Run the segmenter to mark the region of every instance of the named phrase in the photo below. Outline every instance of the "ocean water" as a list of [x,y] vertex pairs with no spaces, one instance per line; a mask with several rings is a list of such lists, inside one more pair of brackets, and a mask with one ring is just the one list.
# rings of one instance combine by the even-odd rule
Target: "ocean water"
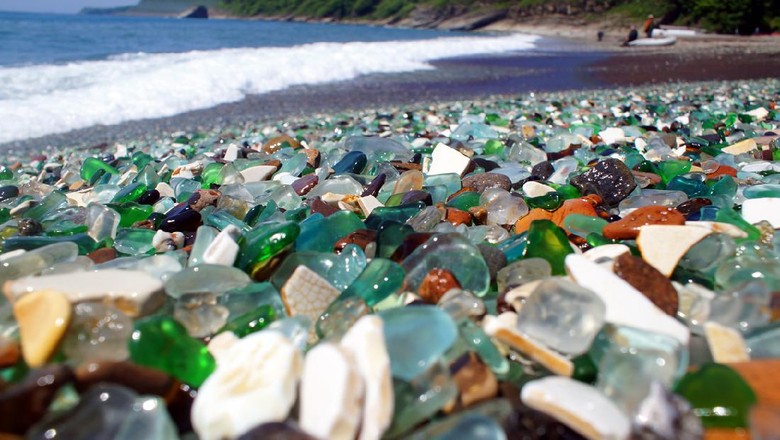
[[134,120],[163,117],[240,100],[248,95],[280,90],[290,86],[348,80],[364,74],[401,72],[431,69],[430,61],[450,57],[533,50],[539,39],[529,35],[482,35],[422,30],[393,29],[369,26],[226,20],[189,20],[5,13],[0,12],[0,143],[37,137],[101,124],[106,125]]

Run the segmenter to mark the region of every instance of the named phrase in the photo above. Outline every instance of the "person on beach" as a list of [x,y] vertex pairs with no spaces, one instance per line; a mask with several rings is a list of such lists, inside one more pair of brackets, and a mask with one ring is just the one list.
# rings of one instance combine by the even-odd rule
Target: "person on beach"
[[651,13],[645,22],[643,26],[643,31],[646,35],[648,39],[652,37],[652,33],[655,26],[654,23],[654,17]]
[[637,39],[638,37],[638,32],[636,26],[632,26],[630,31],[626,39],[622,44],[622,46],[628,46],[628,43]]

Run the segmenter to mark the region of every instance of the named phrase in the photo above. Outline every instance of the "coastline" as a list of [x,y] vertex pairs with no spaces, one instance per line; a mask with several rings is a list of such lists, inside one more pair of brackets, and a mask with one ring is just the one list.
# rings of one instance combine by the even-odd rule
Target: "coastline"
[[306,86],[297,86],[260,95],[252,95],[243,100],[162,118],[132,121],[110,126],[100,125],[42,137],[0,144],[0,150],[22,152],[63,146],[82,148],[107,143],[160,138],[178,132],[210,131],[286,119],[369,111],[384,108],[516,96],[523,93],[627,87],[670,82],[690,82],[714,80],[744,80],[776,77],[780,67],[780,37],[739,37],[710,35],[692,39],[680,39],[677,45],[665,47],[629,48],[619,47],[620,36],[615,32],[608,32],[602,42],[596,41],[597,24],[563,28],[536,22],[510,26],[495,24],[482,29],[491,32],[519,32],[544,36],[544,42],[534,51],[488,56],[476,56],[438,60],[431,63],[436,69],[431,71],[364,75],[353,80]]

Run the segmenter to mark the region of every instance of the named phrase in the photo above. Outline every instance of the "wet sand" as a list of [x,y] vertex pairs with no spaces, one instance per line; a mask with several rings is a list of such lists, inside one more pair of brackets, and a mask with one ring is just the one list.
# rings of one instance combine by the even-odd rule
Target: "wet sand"
[[367,75],[353,80],[326,84],[294,87],[266,94],[250,96],[244,100],[164,118],[135,121],[109,126],[97,126],[45,137],[0,145],[1,150],[41,151],[49,147],[87,147],[99,144],[160,137],[179,131],[197,131],[298,117],[314,117],[319,114],[334,114],[368,110],[382,110],[400,106],[485,98],[491,96],[509,96],[535,92],[594,89],[637,86],[641,84],[687,81],[754,79],[776,77],[780,71],[780,43],[780,38],[737,40],[726,38],[707,41],[681,41],[679,45],[662,48],[619,48],[612,36],[599,43],[594,40],[550,39],[534,51],[441,60],[432,63],[435,69],[408,73]]

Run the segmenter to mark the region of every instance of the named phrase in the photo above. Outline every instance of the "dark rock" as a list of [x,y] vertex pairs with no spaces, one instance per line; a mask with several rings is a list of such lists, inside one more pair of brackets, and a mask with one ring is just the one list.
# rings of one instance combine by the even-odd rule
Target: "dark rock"
[[335,175],[350,173],[361,174],[367,163],[367,156],[362,151],[351,151],[344,156],[339,162],[332,166]]
[[605,205],[609,207],[616,206],[619,202],[627,197],[636,187],[636,183],[630,169],[621,161],[617,159],[609,158],[599,162],[592,168],[584,173],[573,178],[570,182],[574,186],[584,195],[591,194],[595,194],[601,197]]
[[302,196],[306,194],[317,185],[319,180],[316,174],[308,174],[298,179],[291,184],[291,186],[298,196]]
[[188,9],[181,13],[177,18],[194,19],[208,19],[208,10],[205,6],[199,5],[201,6],[195,6]]
[[361,197],[372,196],[377,196],[380,190],[385,183],[387,178],[385,174],[381,173],[374,178],[368,185],[366,185],[364,190],[361,194]]
[[43,231],[43,226],[37,221],[33,219],[28,218],[24,218],[19,220],[17,224],[18,230],[20,235],[25,236],[31,236],[40,235]]
[[478,192],[482,193],[485,189],[497,187],[509,191],[511,188],[511,180],[506,175],[488,172],[485,173],[470,175],[462,179],[462,186],[474,188]]
[[545,180],[551,176],[554,172],[554,168],[550,161],[542,161],[533,166],[531,172],[531,176],[537,178],[537,180]]
[[22,435],[47,412],[49,405],[53,401],[58,390],[63,386],[73,381],[73,373],[68,367],[61,365],[54,365],[30,372],[22,382],[5,387],[0,388],[0,433],[10,433]]
[[494,246],[483,244],[476,245],[477,246],[487,265],[489,273],[490,273],[491,281],[495,281],[498,271],[507,265],[507,259],[505,253]]
[[486,171],[484,172],[489,172],[495,169],[500,167],[499,164],[493,161],[482,158],[474,158],[473,160],[476,165],[484,169]]
[[160,195],[159,191],[155,189],[151,189],[142,194],[139,198],[137,202],[142,205],[153,205],[160,199]]
[[17,197],[19,194],[19,190],[17,186],[11,185],[8,185],[0,187],[0,201],[4,201],[10,198]]
[[369,229],[359,229],[338,240],[334,246],[334,251],[339,254],[348,244],[355,244],[365,251],[368,245],[376,240],[377,232]]
[[628,253],[624,253],[615,259],[613,269],[616,275],[624,280],[639,291],[664,312],[673,317],[677,315],[679,300],[678,294],[676,290],[669,279],[641,258],[633,256]]
[[184,204],[180,204],[172,209],[164,218],[159,227],[162,230],[166,232],[174,232],[178,231],[183,232],[194,231],[201,225],[201,216],[199,212],[188,205]]
[[431,194],[426,191],[420,190],[412,190],[407,192],[403,195],[401,203],[402,205],[406,204],[419,202],[421,201],[428,206],[432,205],[432,198]]

